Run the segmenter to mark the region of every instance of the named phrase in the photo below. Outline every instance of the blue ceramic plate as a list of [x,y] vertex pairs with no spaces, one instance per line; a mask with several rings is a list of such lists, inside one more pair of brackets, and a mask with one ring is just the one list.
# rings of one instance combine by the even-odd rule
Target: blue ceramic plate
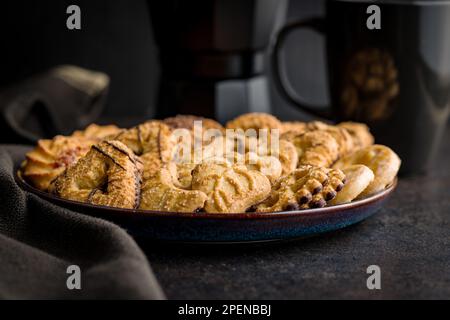
[[192,213],[160,212],[117,208],[95,205],[63,199],[36,189],[23,180],[18,172],[15,179],[23,189],[53,203],[80,213],[86,214],[114,222],[124,228],[133,236],[142,238],[172,241],[217,243],[285,240],[305,237],[340,229],[359,222],[363,220],[377,212],[396,187],[397,180],[385,190],[368,198],[341,205],[322,208],[297,211],[266,213],[246,213],[224,214]]

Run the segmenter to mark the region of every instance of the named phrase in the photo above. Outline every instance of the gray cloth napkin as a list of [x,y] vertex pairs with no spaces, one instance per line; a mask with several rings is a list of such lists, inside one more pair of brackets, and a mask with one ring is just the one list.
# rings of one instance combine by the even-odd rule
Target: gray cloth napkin
[[109,84],[109,77],[104,73],[85,69],[70,65],[62,65],[51,69],[46,72],[34,76],[10,87],[5,89],[0,92],[0,138],[0,143],[34,143],[41,138],[50,138],[58,134],[70,134],[76,129],[83,128],[97,120],[105,105]]
[[[52,204],[32,194],[23,191],[15,182],[13,174],[15,165],[21,162],[28,147],[11,145],[0,145],[0,298],[5,299],[163,299],[164,295],[155,278],[145,256],[133,240],[124,230],[109,222],[70,211]],[[81,274],[80,281],[81,289],[68,289],[66,282],[73,273],[67,273],[67,268],[71,265],[80,266]]]

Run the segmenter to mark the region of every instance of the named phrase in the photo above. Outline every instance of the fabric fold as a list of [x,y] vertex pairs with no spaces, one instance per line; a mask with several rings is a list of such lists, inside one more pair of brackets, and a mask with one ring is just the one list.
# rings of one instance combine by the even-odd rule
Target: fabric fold
[[[52,204],[32,194],[25,192],[15,183],[14,172],[28,148],[23,146],[1,145],[0,151],[0,298],[7,299],[164,299],[164,295],[144,254],[130,236],[119,227],[109,222],[71,211]],[[71,265],[78,265],[81,271],[81,289],[68,290],[66,283],[68,277],[67,268]]]

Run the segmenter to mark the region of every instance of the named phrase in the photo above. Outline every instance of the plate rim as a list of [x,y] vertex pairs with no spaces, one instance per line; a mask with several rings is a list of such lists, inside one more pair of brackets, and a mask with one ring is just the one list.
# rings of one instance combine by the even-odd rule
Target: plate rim
[[122,208],[100,205],[65,199],[38,189],[26,182],[22,176],[20,168],[15,170],[14,177],[16,182],[24,191],[29,192],[55,204],[55,202],[62,203],[66,203],[81,208],[85,207],[91,209],[98,209],[105,210],[112,214],[119,214],[125,216],[125,214],[132,214],[135,218],[136,216],[143,217],[186,218],[197,219],[235,219],[239,220],[246,219],[263,219],[296,217],[301,216],[315,216],[325,214],[331,214],[336,212],[340,212],[358,208],[372,203],[389,196],[396,188],[398,184],[398,177],[396,177],[392,183],[383,190],[369,197],[352,202],[326,207],[301,210],[268,212],[228,213],[208,213],[204,212],[200,213],[190,212],[171,212]]

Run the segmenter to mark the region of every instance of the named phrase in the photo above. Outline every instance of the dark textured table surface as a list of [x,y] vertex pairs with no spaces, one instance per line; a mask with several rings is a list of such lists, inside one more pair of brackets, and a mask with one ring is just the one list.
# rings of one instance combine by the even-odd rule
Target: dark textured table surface
[[[308,239],[274,244],[219,246],[204,246],[168,245],[157,243],[141,243],[166,294],[171,299],[272,299],[361,298],[368,299],[439,298],[450,299],[450,130],[447,130],[435,168],[426,175],[402,178],[394,195],[376,215],[357,225],[332,233]],[[368,265],[378,265],[381,270],[381,290],[368,290],[366,285]]]

